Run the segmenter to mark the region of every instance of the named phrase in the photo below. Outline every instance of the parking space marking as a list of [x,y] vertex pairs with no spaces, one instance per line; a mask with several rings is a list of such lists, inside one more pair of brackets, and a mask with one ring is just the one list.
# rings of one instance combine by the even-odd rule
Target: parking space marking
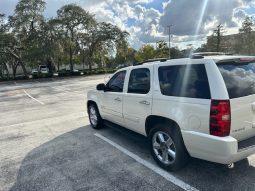
[[156,173],[163,177],[167,180],[186,191],[199,191],[199,190],[186,183],[172,175],[168,172],[145,160],[141,158],[135,154],[122,147],[114,142],[103,136],[97,133],[94,134],[94,135],[99,138],[108,143],[117,149],[135,160],[144,166],[150,169]]
[[26,90],[23,89],[24,93],[30,98],[34,100],[42,105],[44,105],[44,103],[38,100],[32,96],[28,93],[27,94]]

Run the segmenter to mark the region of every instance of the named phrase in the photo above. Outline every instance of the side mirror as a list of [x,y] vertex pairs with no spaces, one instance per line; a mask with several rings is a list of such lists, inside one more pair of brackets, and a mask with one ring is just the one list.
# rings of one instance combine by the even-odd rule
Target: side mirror
[[98,84],[96,88],[98,91],[104,91],[106,88],[105,84],[101,83],[103,84]]

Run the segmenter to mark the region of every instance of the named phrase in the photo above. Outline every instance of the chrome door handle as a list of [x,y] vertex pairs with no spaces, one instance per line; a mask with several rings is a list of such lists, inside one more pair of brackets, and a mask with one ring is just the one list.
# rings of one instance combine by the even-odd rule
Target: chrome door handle
[[113,99],[116,101],[121,102],[121,100],[122,99],[118,98]]
[[150,102],[143,100],[145,101],[141,101],[138,103],[145,105],[150,105]]

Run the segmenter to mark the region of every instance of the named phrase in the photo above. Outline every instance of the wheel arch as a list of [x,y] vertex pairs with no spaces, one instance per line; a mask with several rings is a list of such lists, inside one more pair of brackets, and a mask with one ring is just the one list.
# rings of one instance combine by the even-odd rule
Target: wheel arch
[[145,125],[145,131],[147,136],[149,136],[150,131],[156,124],[161,123],[165,123],[169,124],[171,128],[178,128],[180,131],[180,127],[177,122],[171,119],[164,117],[155,115],[151,115],[146,118]]
[[94,104],[97,106],[97,103],[93,100],[88,100],[87,103],[87,107],[89,107],[89,105]]

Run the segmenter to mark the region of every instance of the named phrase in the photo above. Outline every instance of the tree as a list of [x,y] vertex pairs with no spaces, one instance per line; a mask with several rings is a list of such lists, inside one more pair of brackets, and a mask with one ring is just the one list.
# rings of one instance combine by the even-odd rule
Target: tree
[[13,49],[8,48],[8,51],[12,57],[18,61],[22,68],[26,76],[28,75],[25,67],[26,63],[33,64],[34,59],[39,55],[41,50],[40,43],[41,43],[40,38],[41,27],[44,21],[44,18],[42,14],[45,9],[46,3],[42,0],[20,0],[16,6],[15,10],[14,15],[9,17],[9,26],[15,35],[15,37],[17,40],[17,46],[13,47]]
[[99,23],[92,28],[90,29],[88,33],[83,34],[82,46],[87,54],[87,58],[89,63],[89,69],[91,72],[93,61],[94,63],[96,53],[99,51],[105,50],[110,51],[117,47],[117,45],[118,45],[125,42],[127,37],[129,34],[125,31],[121,31],[118,27],[113,25],[109,23],[101,22],[103,23]]
[[17,44],[17,42],[14,36],[14,34],[7,31],[7,28],[4,22],[5,15],[4,14],[0,14],[0,77],[2,78],[6,78],[4,77],[10,78],[9,73],[9,71],[7,65],[11,65],[13,75],[14,79],[16,75],[17,66],[18,68],[19,63],[16,58],[15,58],[12,56],[13,50]]
[[220,52],[222,48],[221,45],[221,39],[223,35],[225,32],[224,26],[221,24],[219,25],[218,25],[214,31],[213,36],[217,37],[216,38],[216,52]]
[[86,32],[91,29],[90,28],[96,24],[94,17],[82,8],[79,6],[73,4],[69,4],[64,6],[60,9],[57,12],[57,20],[62,27],[64,34],[64,43],[67,48],[68,48],[69,56],[70,70],[73,71],[73,57],[74,53],[78,51],[80,47],[79,45],[81,34],[82,32]]
[[162,40],[157,42],[156,53],[156,57],[159,58],[168,58],[169,56],[169,48],[166,42]]
[[242,26],[239,30],[240,33],[246,33],[248,34],[252,32],[253,30],[254,22],[252,18],[250,17],[246,17],[242,24]]
[[239,32],[241,35],[242,39],[240,39],[244,42],[241,42],[242,46],[243,47],[247,47],[248,51],[247,51],[249,55],[251,54],[252,44],[252,33],[254,25],[254,22],[252,18],[250,17],[246,17],[242,24],[242,26],[239,30]]
[[4,21],[5,17],[5,14],[0,14],[0,33],[6,32],[5,31],[5,25]]
[[156,56],[156,52],[155,48],[151,45],[145,45],[141,48],[140,48],[138,52],[136,53],[135,58],[137,62],[142,62],[146,60],[155,58]]

